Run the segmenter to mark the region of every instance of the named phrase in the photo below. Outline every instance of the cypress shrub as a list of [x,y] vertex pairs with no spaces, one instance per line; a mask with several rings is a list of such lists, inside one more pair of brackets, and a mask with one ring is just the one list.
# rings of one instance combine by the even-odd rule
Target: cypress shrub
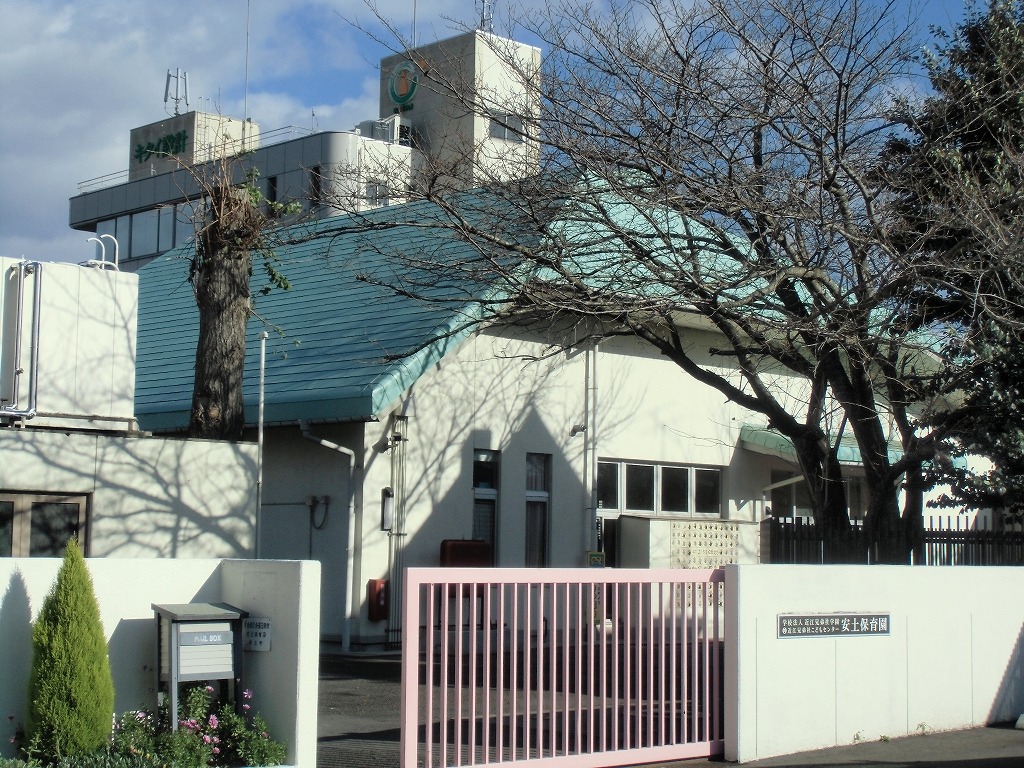
[[34,756],[45,763],[86,755],[105,745],[110,738],[113,714],[114,690],[105,638],[91,579],[76,540],[72,539],[67,545],[63,562],[54,585],[44,602],[32,632],[33,656],[29,679],[29,698],[26,722],[26,744]]

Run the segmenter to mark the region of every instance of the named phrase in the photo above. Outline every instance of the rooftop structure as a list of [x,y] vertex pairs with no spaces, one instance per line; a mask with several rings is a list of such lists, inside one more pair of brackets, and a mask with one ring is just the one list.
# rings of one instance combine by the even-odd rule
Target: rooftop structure
[[486,178],[526,177],[537,168],[538,146],[525,135],[540,107],[528,97],[527,79],[540,68],[539,49],[477,30],[382,59],[380,67],[380,105],[378,118],[361,122],[353,130],[309,133],[294,128],[261,133],[259,124],[195,110],[134,129],[130,133],[129,170],[82,183],[69,204],[69,226],[99,237],[97,257],[118,261],[120,268],[131,272],[161,254],[192,239],[204,196],[197,180],[203,165],[244,153],[239,169],[254,169],[264,198],[271,202],[301,202],[304,216],[317,219],[404,201],[419,178],[442,176],[455,186],[472,187]]

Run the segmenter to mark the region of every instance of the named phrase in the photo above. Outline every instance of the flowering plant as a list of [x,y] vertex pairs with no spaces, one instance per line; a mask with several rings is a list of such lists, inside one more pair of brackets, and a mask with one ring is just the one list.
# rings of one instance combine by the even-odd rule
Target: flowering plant
[[250,703],[254,694],[248,688],[244,692],[240,714],[228,704],[216,705],[211,686],[196,686],[186,692],[179,707],[178,729],[169,728],[166,708],[158,716],[146,710],[125,713],[114,725],[111,753],[128,757],[155,758],[154,762],[174,766],[257,766],[278,765],[284,762],[286,755],[285,745],[271,739],[267,725],[263,718],[252,710]]

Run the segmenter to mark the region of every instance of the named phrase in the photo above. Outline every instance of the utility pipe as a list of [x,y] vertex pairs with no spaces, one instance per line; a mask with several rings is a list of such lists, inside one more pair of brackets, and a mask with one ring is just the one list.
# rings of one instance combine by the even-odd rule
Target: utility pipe
[[[16,318],[13,392],[11,405],[2,407],[0,415],[11,417],[30,419],[35,417],[37,405],[40,332],[41,292],[41,280],[42,264],[38,262],[30,262],[22,261],[17,265],[18,275],[17,320]],[[23,331],[24,287],[26,275],[35,274],[31,336],[29,400],[27,409],[20,408],[20,379],[23,374],[21,366],[21,354]]]
[[257,560],[260,556],[260,545],[262,506],[263,478],[264,421],[266,341],[269,332],[263,331],[259,334],[260,344],[259,387],[258,401],[257,472],[255,530],[255,540],[254,555]]
[[350,652],[351,644],[352,606],[353,591],[354,565],[353,559],[354,555],[353,540],[355,533],[355,465],[356,457],[354,451],[338,444],[318,437],[311,434],[308,423],[300,420],[299,425],[303,437],[323,447],[343,454],[349,458],[348,500],[347,509],[346,566],[346,580],[344,596],[345,608],[345,616],[342,628],[342,653]]

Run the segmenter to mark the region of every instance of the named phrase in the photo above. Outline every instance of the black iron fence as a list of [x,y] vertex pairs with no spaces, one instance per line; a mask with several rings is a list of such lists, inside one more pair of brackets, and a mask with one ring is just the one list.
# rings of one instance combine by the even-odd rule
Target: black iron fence
[[[967,527],[960,518],[926,517],[924,529],[912,539],[910,534],[901,533],[894,550],[907,553],[907,561],[929,565],[1024,565],[1024,530],[992,530],[981,527]],[[871,539],[866,528],[854,526],[826,541],[821,531],[810,520],[766,518],[762,523],[762,558],[771,563],[810,564],[860,563],[869,564],[883,561],[878,542]]]

